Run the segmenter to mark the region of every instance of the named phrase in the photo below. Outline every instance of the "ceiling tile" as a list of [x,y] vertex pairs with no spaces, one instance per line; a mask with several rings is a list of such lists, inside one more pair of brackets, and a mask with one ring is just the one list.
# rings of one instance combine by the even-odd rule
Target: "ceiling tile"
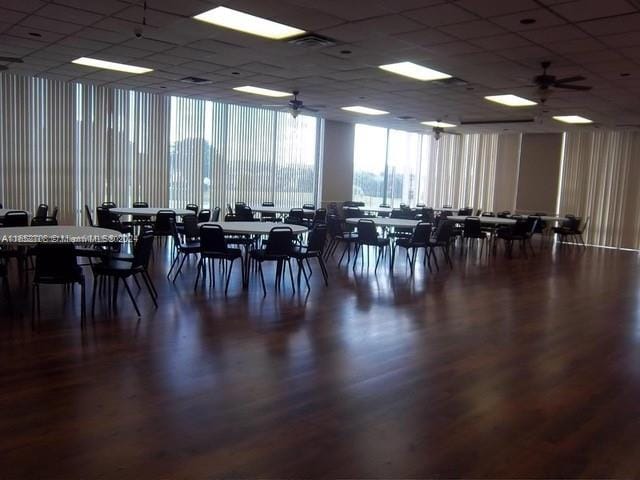
[[589,20],[623,14],[636,12],[636,8],[632,4],[625,0],[577,0],[551,6],[552,10],[559,14],[568,20],[574,22]]
[[64,6],[52,4],[49,4],[38,10],[37,15],[49,18],[58,19],[63,19],[67,22],[75,23],[83,25],[89,25],[101,19],[101,15],[76,8],[71,8]]
[[609,18],[589,21],[580,23],[579,27],[593,35],[603,35],[628,32],[631,31],[640,31],[640,13],[632,13],[634,14],[622,15]]
[[40,0],[2,0],[2,7],[7,9],[31,13],[44,6],[45,6],[45,2]]
[[505,49],[505,46],[514,47],[530,46],[532,43],[518,35],[511,33],[504,34],[480,38],[470,40],[471,43],[489,51]]
[[467,22],[440,27],[440,29],[446,33],[453,35],[461,39],[469,39],[497,35],[502,33],[506,33],[504,29],[494,24],[484,20],[479,20],[475,21]]
[[534,0],[493,0],[489,1],[485,0],[459,0],[455,3],[464,8],[473,12],[479,16],[484,18],[508,14],[526,10],[530,10],[539,7]]
[[35,15],[30,15],[19,24],[26,27],[31,27],[51,32],[63,34],[72,34],[82,29],[82,26],[64,21],[60,21]]
[[[566,22],[556,15],[544,9],[537,9],[492,18],[491,21],[496,23],[509,30],[517,32],[521,31],[532,30],[563,24]],[[530,19],[535,20],[535,23],[527,24],[520,23],[524,19]]]
[[548,42],[557,42],[567,40],[574,40],[588,37],[589,36],[575,26],[569,25],[562,25],[553,27],[520,32],[520,34],[528,39],[538,43],[544,44]]
[[456,38],[450,35],[448,35],[435,29],[423,29],[396,35],[396,37],[404,41],[410,42],[416,45],[427,46],[436,45],[456,40]]
[[640,46],[640,32],[628,32],[619,34],[599,37],[602,42],[607,45],[611,47],[623,47]]
[[405,15],[428,26],[434,27],[438,26],[464,22],[476,19],[476,15],[469,12],[452,4],[441,4],[433,6],[404,12]]
[[[98,1],[76,0],[55,0],[55,3],[62,5],[105,15],[109,15],[115,12],[128,7],[130,3],[119,0],[102,0]],[[158,0],[154,0],[154,4],[158,2]],[[182,4],[185,0],[181,0]]]

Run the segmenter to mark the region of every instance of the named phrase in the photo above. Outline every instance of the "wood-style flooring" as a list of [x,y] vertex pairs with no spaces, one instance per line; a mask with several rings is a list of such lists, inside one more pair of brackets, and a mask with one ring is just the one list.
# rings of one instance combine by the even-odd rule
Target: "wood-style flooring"
[[497,477],[508,478],[640,477],[640,262],[636,253],[570,246],[560,252],[549,248],[527,259],[455,257],[454,270],[430,274],[420,265],[412,279],[400,253],[392,277],[386,265],[375,276],[372,269],[337,268],[335,259],[329,262],[330,287],[324,287],[318,267],[311,279],[312,290],[292,293],[288,282],[278,295],[273,290],[273,267],[265,268],[268,294],[264,299],[256,276],[243,292],[237,268],[226,298],[219,278],[215,289],[201,288],[194,294],[195,264],[191,262],[174,285],[166,279],[167,259],[156,253],[151,272],[161,297],[156,311],[143,290],[137,293],[143,316],[138,320],[124,291],[120,292],[119,311],[109,315],[106,298],[98,303],[96,316],[80,329],[79,293],[66,299],[62,287],[42,286],[42,318],[32,329],[28,294],[11,278],[17,313],[11,316],[2,305],[0,324],[0,478],[56,479],[351,478]]

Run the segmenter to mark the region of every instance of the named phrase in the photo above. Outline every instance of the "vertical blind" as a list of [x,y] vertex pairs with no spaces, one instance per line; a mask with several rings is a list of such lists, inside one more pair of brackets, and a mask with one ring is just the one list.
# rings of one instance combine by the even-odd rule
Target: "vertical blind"
[[59,207],[59,222],[85,224],[84,204],[93,209],[104,201],[113,201],[122,206],[129,206],[136,201],[146,201],[152,206],[182,207],[188,202],[204,206],[220,206],[237,201],[252,203],[270,201],[289,207],[315,202],[317,195],[319,121],[312,117],[300,116],[294,120],[289,113],[210,101],[155,95],[143,92],[105,88],[86,84],[61,82],[39,78],[0,74],[0,201],[6,207],[33,211],[40,202]]
[[354,148],[354,173],[353,198],[371,204],[386,203],[396,207],[401,203],[413,205],[421,203],[434,207],[450,204],[457,207],[470,206],[486,210],[493,209],[494,191],[499,134],[444,135],[437,141],[433,136],[356,124]]
[[586,242],[595,245],[622,248],[640,249],[640,193],[635,181],[640,174],[640,166],[637,160],[640,154],[640,133],[626,131],[598,131],[600,132],[565,133],[563,161],[558,211],[572,213],[590,221],[584,236]]
[[317,195],[318,166],[317,161],[318,139],[318,122],[316,118],[301,115],[294,119],[289,113],[238,105],[230,105],[206,100],[173,98],[172,103],[171,128],[171,206],[179,206],[191,200],[206,207],[221,207],[239,201],[257,205],[265,201],[273,201],[277,206],[298,207],[305,203],[315,203]]

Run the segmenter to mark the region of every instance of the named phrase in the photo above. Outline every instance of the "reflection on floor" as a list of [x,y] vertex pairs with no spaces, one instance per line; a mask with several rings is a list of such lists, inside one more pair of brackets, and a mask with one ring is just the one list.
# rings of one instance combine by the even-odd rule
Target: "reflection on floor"
[[196,266],[192,262],[174,285],[166,280],[167,261],[158,254],[151,268],[161,298],[156,311],[143,290],[138,296],[144,317],[137,319],[123,291],[118,312],[108,315],[106,300],[98,303],[98,315],[81,330],[77,297],[64,300],[61,287],[42,287],[43,316],[34,331],[31,326],[29,299],[12,278],[17,313],[11,317],[4,308],[0,325],[0,470],[6,478],[98,478],[328,477],[628,477],[640,473],[638,404],[640,399],[640,267],[635,253],[593,249],[566,248],[562,253],[547,249],[527,259],[456,257],[454,269],[428,274],[420,264],[413,279],[400,255],[393,277],[386,266],[378,272],[329,265],[331,285],[325,289],[318,269],[312,277],[312,290],[292,293],[288,282],[278,295],[273,291],[273,269],[266,270],[268,294],[264,299],[256,277],[245,292],[237,275],[226,298],[221,283],[192,292]]

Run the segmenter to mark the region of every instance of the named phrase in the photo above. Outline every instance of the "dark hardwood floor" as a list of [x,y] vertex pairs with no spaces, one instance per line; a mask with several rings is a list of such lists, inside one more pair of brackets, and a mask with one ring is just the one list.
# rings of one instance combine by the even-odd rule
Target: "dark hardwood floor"
[[245,293],[236,270],[227,299],[220,284],[193,292],[194,263],[174,285],[165,279],[166,259],[156,257],[152,273],[161,296],[156,311],[144,291],[137,293],[144,316],[138,320],[123,291],[118,315],[107,315],[106,302],[98,303],[98,314],[81,330],[77,295],[64,301],[61,287],[42,287],[42,318],[34,331],[31,326],[29,300],[13,281],[13,293],[22,313],[10,317],[3,308],[0,333],[0,478],[101,478],[105,479],[271,477],[371,478],[462,477],[556,478],[640,477],[640,265],[636,253],[597,249],[568,248],[563,252],[545,251],[532,258],[456,259],[454,270],[426,275],[421,265],[412,280],[400,255],[393,278],[386,267],[377,273],[329,265],[331,287],[325,288],[316,268],[310,294],[273,291],[273,269],[267,271],[268,296],[264,298],[255,277]]

